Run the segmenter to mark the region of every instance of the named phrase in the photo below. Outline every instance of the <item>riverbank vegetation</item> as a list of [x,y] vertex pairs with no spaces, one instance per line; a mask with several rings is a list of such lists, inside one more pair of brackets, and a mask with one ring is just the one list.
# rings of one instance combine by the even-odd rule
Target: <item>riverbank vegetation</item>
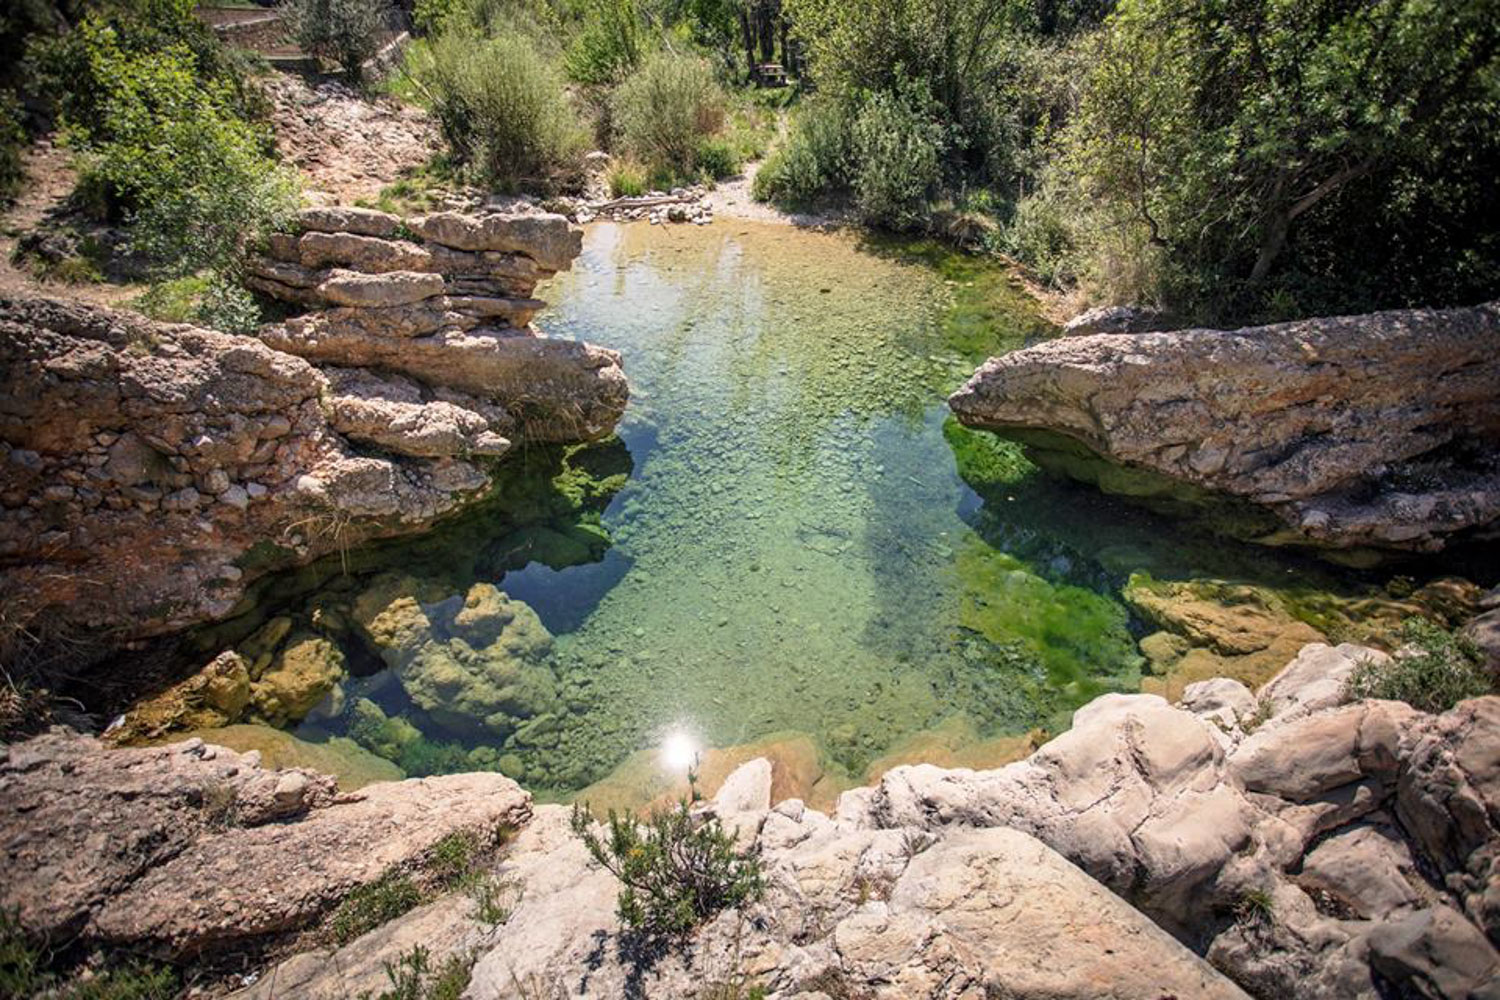
[[793,204],[845,198],[871,223],[896,228],[979,226],[986,246],[1018,258],[1056,288],[1080,288],[1088,299],[1168,305],[1191,317],[1253,319],[1401,305],[1473,302],[1493,293],[1500,270],[1497,181],[1495,115],[1500,109],[1500,21],[1484,0],[1289,3],[1279,0],[1184,4],[1171,0],[1125,0],[1062,4],[975,0],[850,4],[840,0],[786,0],[794,33],[804,41],[818,91],[796,114],[789,139],[757,177],[761,196]]
[[[223,46],[195,16],[192,0],[113,0],[85,5],[76,24],[64,32],[36,31],[24,49],[25,77],[36,116],[55,125],[59,141],[70,151],[79,176],[70,206],[78,228],[105,228],[114,244],[98,254],[107,266],[122,268],[159,286],[192,276],[202,291],[189,318],[231,330],[247,329],[259,320],[259,311],[238,280],[246,250],[286,222],[297,203],[296,175],[277,161],[268,119],[269,107],[255,80],[258,70],[249,56]],[[80,277],[102,277],[102,266]],[[100,238],[82,237],[85,249]]]

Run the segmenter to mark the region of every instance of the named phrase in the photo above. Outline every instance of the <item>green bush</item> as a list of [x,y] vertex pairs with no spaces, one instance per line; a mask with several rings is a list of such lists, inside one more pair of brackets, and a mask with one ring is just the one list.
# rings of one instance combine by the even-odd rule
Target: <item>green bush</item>
[[1057,286],[1072,284],[1079,276],[1075,263],[1076,252],[1074,219],[1060,194],[1054,187],[1045,185],[1041,190],[1022,198],[1016,205],[1002,236],[1001,245],[1005,251],[1034,270],[1044,281]]
[[1402,639],[1415,650],[1402,653],[1383,663],[1367,660],[1358,666],[1348,682],[1348,692],[1351,698],[1377,698],[1403,701],[1422,711],[1440,713],[1467,699],[1494,693],[1494,680],[1485,672],[1482,652],[1466,636],[1449,632],[1426,619],[1412,618],[1403,623]]
[[11,91],[0,90],[0,206],[14,198],[19,191],[23,180],[22,154],[29,140],[22,124],[20,103]]
[[642,826],[633,815],[608,812],[607,839],[601,840],[594,828],[596,820],[586,806],[574,805],[572,828],[583,841],[594,861],[616,876],[624,885],[617,899],[619,917],[627,927],[651,937],[682,937],[722,910],[756,900],[763,894],[763,880],[757,860],[736,854],[733,839],[714,818],[701,823],[691,812],[685,799],[674,808],[653,810]]
[[691,177],[697,166],[696,158],[702,142],[721,128],[725,113],[725,97],[706,62],[694,57],[662,52],[649,57],[616,91],[610,104],[623,149],[652,167],[668,170],[678,177]]
[[617,161],[610,169],[609,178],[610,190],[613,197],[639,197],[647,191],[647,178],[645,169],[633,161]]
[[642,58],[641,27],[633,0],[588,0],[579,8],[583,19],[583,27],[566,52],[566,68],[570,78],[581,83],[600,85],[614,85],[627,77],[639,64]]
[[897,230],[912,228],[920,222],[941,177],[942,132],[917,100],[878,92],[867,101],[854,122],[852,140],[856,161],[854,187],[857,207],[865,221]]
[[290,36],[303,51],[338,65],[348,80],[358,82],[362,75],[362,65],[377,53],[392,10],[388,0],[282,0],[279,8]]
[[474,957],[461,954],[450,955],[440,968],[433,968],[430,962],[430,953],[423,945],[415,945],[408,951],[402,953],[395,962],[385,962],[384,968],[391,987],[377,995],[374,1000],[457,1000],[470,983]]
[[757,172],[752,193],[757,200],[804,204],[821,196],[848,189],[853,165],[852,118],[848,107],[837,101],[825,98],[809,102],[796,117],[785,145],[771,154]]
[[711,138],[700,143],[695,154],[695,160],[699,170],[710,179],[716,180],[734,176],[740,172],[741,164],[736,152],[727,140],[718,138]]
[[1221,10],[1163,0],[1125,0],[1090,44],[1076,111],[1065,134],[1064,159],[1083,198],[1110,209],[1098,221],[1137,229],[1136,241],[1163,256],[1163,292],[1211,319],[1260,314],[1276,301],[1319,312],[1445,301],[1478,301],[1500,282],[1500,185],[1495,170],[1477,166],[1500,156],[1500,137],[1491,125],[1500,100],[1500,22],[1488,0],[1381,0],[1353,7],[1338,0],[1253,0]]
[[433,40],[428,62],[415,71],[431,96],[435,114],[456,159],[468,164],[479,180],[505,190],[549,191],[570,179],[578,170],[586,136],[565,93],[562,76],[539,54],[535,46],[517,34],[487,39],[454,29]]

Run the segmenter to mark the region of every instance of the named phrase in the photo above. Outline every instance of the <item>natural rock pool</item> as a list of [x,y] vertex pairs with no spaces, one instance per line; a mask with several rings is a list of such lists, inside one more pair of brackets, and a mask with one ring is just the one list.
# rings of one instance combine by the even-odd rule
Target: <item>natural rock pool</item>
[[[641,803],[667,787],[661,746],[689,760],[695,750],[755,744],[793,762],[804,787],[786,790],[820,799],[908,759],[980,765],[1016,757],[1029,731],[1066,728],[1071,709],[1104,690],[1139,688],[1144,661],[1121,589],[1136,570],[1169,579],[1217,575],[1331,586],[1328,569],[1198,537],[1171,522],[1037,472],[1015,446],[957,427],[944,400],[982,358],[1055,333],[1004,269],[925,246],[872,245],[853,236],[732,220],[711,226],[592,225],[574,268],[540,290],[554,305],[539,321],[550,336],[583,338],[621,350],[634,393],[617,441],[574,452],[512,456],[518,469],[542,469],[510,498],[422,538],[326,561],[264,591],[278,618],[238,643],[249,660],[286,641],[270,670],[297,691],[322,693],[304,679],[339,659],[344,680],[295,731],[318,742],[347,735],[413,773],[497,767],[547,797],[588,790],[596,802]],[[256,704],[262,718],[306,713],[286,698]]]

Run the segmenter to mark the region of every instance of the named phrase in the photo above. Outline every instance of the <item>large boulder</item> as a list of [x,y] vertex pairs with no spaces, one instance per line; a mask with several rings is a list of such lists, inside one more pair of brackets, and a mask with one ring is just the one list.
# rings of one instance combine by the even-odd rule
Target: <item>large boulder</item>
[[[1008,829],[956,830],[935,838],[913,831],[855,830],[842,827],[793,800],[766,814],[756,842],[768,885],[765,901],[721,916],[699,932],[689,947],[642,959],[612,910],[619,883],[591,863],[580,841],[568,831],[566,809],[543,806],[500,870],[526,887],[501,936],[478,960],[467,995],[477,1000],[505,1000],[535,995],[677,997],[701,995],[704,988],[744,981],[777,996],[860,996],[873,998],[998,996],[1042,1000],[1158,1000],[1165,996],[1243,1000],[1243,991],[1045,845],[1025,833]],[[762,786],[757,776],[735,784]]]
[[359,793],[336,795],[333,778],[304,770],[264,771],[256,753],[241,754],[195,739],[160,747],[111,750],[94,739],[60,731],[0,750],[0,905],[17,911],[22,928],[38,936],[186,957],[301,928],[315,921],[348,893],[395,869],[413,868],[446,836],[463,832],[483,845],[526,822],[531,812],[530,796],[510,780],[495,774],[472,774],[366,785]]
[[991,359],[949,401],[961,422],[1012,436],[1032,446],[1038,461],[1126,496],[1204,506],[1221,497],[1243,509],[1217,520],[1222,528],[1262,542],[1345,548],[1439,549],[1453,536],[1491,524],[1500,516],[1500,356],[1492,349],[1500,334],[1500,302],[1470,308],[1395,311],[1226,331],[1198,329],[1122,336],[1105,334],[1063,338]]
[[511,599],[489,583],[475,583],[465,592],[455,592],[441,584],[388,574],[375,580],[356,600],[351,614],[362,636],[396,673],[412,702],[449,730],[477,737],[503,737],[556,706],[557,682],[548,661],[553,639],[529,605]]

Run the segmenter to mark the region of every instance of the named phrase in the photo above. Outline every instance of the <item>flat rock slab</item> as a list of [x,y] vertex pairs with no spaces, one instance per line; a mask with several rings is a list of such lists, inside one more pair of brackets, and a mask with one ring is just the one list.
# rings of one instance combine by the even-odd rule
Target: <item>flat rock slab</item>
[[196,739],[160,747],[111,750],[92,738],[58,732],[7,748],[0,760],[0,906],[19,909],[22,925],[38,935],[83,937],[101,944],[143,947],[170,955],[184,955],[310,924],[356,887],[372,882],[392,868],[415,866],[443,836],[472,830],[484,844],[524,824],[531,815],[530,795],[498,773],[467,774],[371,784],[355,794],[335,795],[331,778],[302,770],[263,771],[257,754],[240,754]]

